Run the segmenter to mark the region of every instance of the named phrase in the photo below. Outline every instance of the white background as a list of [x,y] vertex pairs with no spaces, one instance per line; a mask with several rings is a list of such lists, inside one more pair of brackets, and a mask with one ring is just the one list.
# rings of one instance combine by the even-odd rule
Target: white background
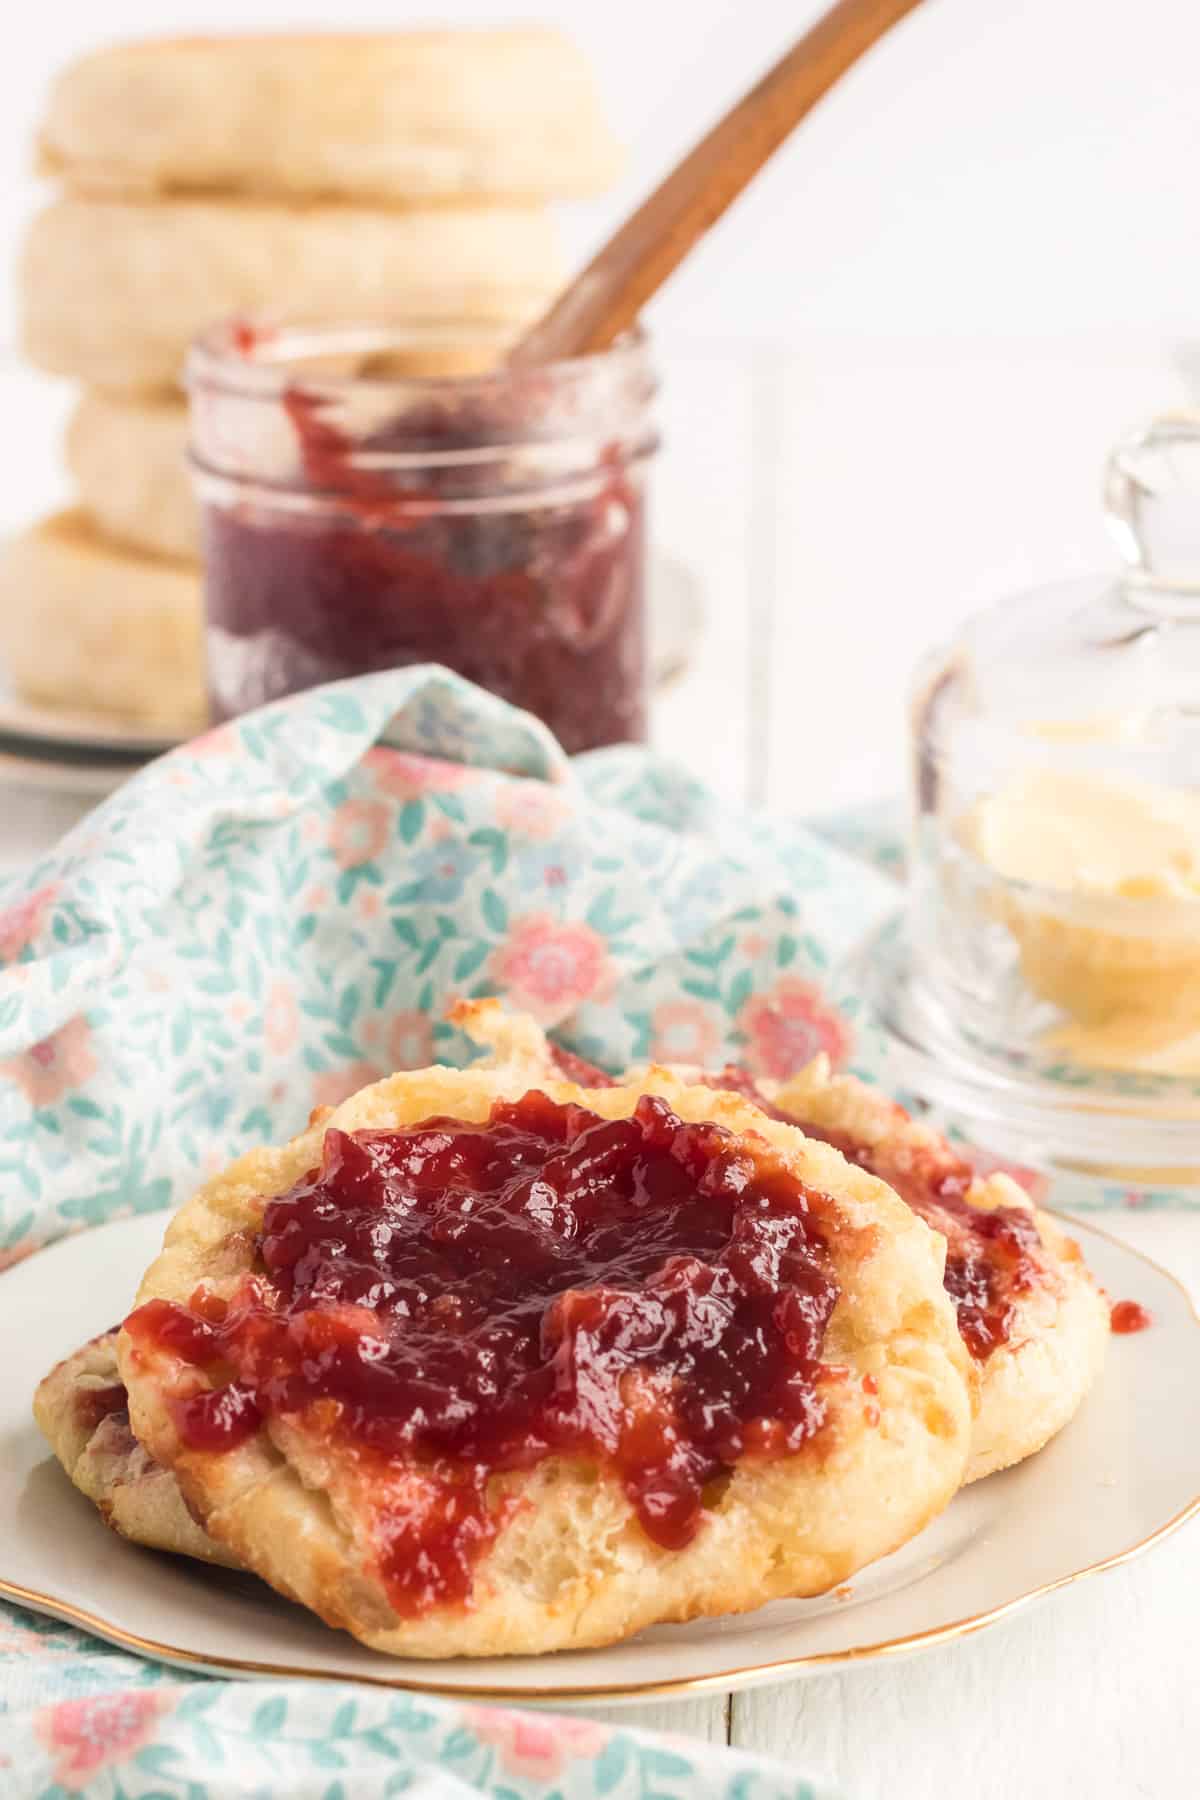
[[[722,736],[769,737],[782,710],[811,719],[802,754],[776,760],[769,780],[767,743],[751,744],[750,796],[805,807],[836,804],[899,782],[905,678],[918,653],[972,606],[1028,582],[1112,564],[1096,501],[1104,452],[1114,435],[1187,394],[1179,357],[1197,328],[1200,8],[1186,0],[928,0],[821,107],[656,305],[668,443],[658,475],[657,537],[702,577],[711,621],[704,679],[686,702],[712,717],[706,771],[720,780],[730,766]],[[581,253],[817,10],[810,0],[527,0],[527,10],[560,22],[586,45],[631,161],[620,191],[564,220],[575,252]],[[105,0],[104,6],[45,0],[12,8],[0,78],[0,254],[11,253],[38,192],[26,169],[41,93],[59,62],[102,39],[149,32],[507,20],[508,0],[457,0],[451,9],[376,0],[336,9],[312,0]],[[5,471],[4,520],[45,503],[56,479],[48,387],[19,381],[8,417],[28,420],[25,443]],[[727,649],[769,602],[773,637],[750,647],[749,674],[730,678]],[[684,701],[672,698],[659,714],[665,742]]]

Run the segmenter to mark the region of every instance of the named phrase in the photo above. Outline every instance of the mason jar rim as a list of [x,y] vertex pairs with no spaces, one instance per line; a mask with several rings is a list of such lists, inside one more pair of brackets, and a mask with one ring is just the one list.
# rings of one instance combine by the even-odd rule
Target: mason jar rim
[[278,320],[265,315],[238,315],[218,321],[198,334],[190,346],[185,365],[185,387],[206,386],[248,396],[277,397],[299,378],[308,390],[332,398],[351,395],[413,393],[473,395],[520,381],[546,379],[566,388],[589,378],[649,373],[649,342],[644,330],[636,325],[608,349],[537,365],[510,369],[504,364],[465,373],[366,373],[305,367],[305,362],[320,357],[368,357],[446,347],[471,341],[494,342],[500,352],[514,337],[501,324],[477,321]]

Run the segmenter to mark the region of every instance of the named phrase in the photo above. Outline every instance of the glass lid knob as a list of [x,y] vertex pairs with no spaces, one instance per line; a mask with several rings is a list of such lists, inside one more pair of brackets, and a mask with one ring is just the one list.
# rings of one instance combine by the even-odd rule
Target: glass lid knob
[[1128,568],[1124,581],[1127,599],[1144,611],[1163,617],[1200,617],[1200,412],[1165,413],[1117,443],[1107,462],[1103,502],[1109,527]]

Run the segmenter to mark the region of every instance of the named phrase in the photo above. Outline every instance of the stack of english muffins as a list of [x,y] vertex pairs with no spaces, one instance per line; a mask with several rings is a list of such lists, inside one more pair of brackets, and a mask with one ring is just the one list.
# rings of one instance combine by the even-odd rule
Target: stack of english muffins
[[597,193],[614,177],[619,158],[580,52],[551,30],[518,29],[158,41],[106,49],[68,66],[51,90],[39,136],[39,165],[61,190],[31,223],[18,275],[24,351],[34,364],[81,384],[65,447],[77,504],[23,532],[0,557],[0,651],[22,696],[39,704],[117,714],[148,728],[185,733],[204,719],[198,524],[185,469],[186,405],[179,381],[189,340],[208,323],[233,313],[392,319],[441,346],[491,335],[498,342],[543,310],[565,273],[547,203]]

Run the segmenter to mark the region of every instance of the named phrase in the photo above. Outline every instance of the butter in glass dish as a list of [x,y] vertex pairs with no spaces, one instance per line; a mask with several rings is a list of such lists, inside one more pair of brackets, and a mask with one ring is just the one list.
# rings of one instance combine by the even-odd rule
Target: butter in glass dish
[[1109,463],[1106,508],[1129,567],[1120,575],[1071,581],[1010,598],[971,619],[919,672],[912,707],[912,878],[907,910],[857,962],[903,1084],[952,1111],[977,1140],[1067,1170],[1200,1182],[1200,553],[1188,559],[1187,538],[1200,536],[1200,416],[1162,418],[1118,447]]

